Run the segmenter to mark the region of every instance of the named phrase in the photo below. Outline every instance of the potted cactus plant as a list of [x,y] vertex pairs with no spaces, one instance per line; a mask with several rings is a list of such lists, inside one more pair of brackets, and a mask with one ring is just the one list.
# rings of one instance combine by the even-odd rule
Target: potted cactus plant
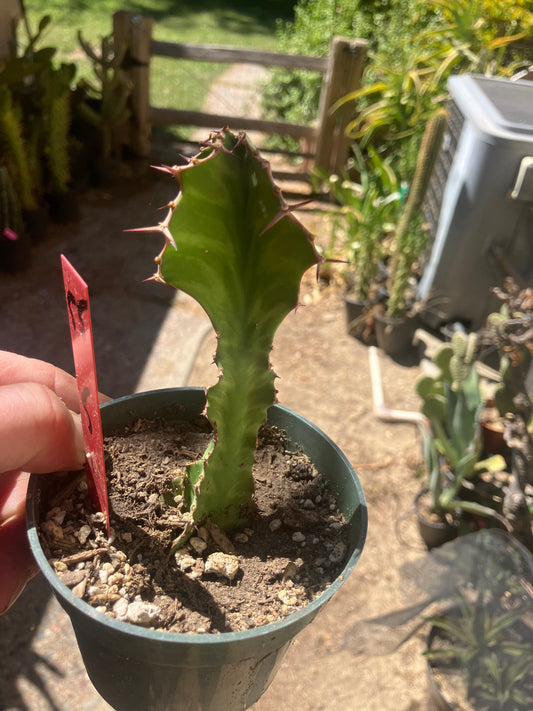
[[[483,404],[475,362],[477,335],[458,332],[453,335],[451,343],[443,345],[434,356],[433,363],[436,369],[433,375],[422,375],[417,382],[416,390],[422,401],[422,412],[428,421],[421,426],[424,454],[424,464],[427,475],[427,487],[416,496],[415,503],[421,533],[429,549],[454,537],[459,531],[460,524],[464,527],[463,514],[469,514],[473,516],[496,519],[508,527],[496,508],[475,499],[471,490],[475,488],[477,475],[484,471],[497,471],[505,468],[505,462],[499,454],[483,459],[482,454],[480,416]],[[422,508],[423,498],[426,505]]]
[[424,250],[426,239],[426,235],[420,225],[420,211],[439,152],[447,122],[447,112],[443,109],[437,109],[429,119],[422,140],[413,178],[403,212],[399,220],[395,231],[387,285],[389,296],[384,313],[376,312],[375,328],[378,345],[390,356],[399,356],[410,348],[417,321],[417,312],[413,310],[414,294],[409,295],[409,285],[414,276],[416,261]]
[[[178,578],[186,584],[187,598],[193,606],[201,597],[220,622],[211,635],[196,627],[179,633],[154,628],[153,601],[143,599],[142,592],[128,603],[122,617],[114,607],[123,605],[108,587],[105,599],[94,589],[86,591],[96,609],[85,601],[85,575],[62,568],[63,583],[46,558],[47,536],[42,534],[39,479],[30,487],[29,510],[30,542],[43,571],[72,620],[88,673],[99,692],[118,710],[237,711],[253,705],[269,684],[293,636],[308,624],[353,569],[361,553],[366,533],[366,507],[359,481],[343,454],[325,434],[296,414],[275,403],[274,375],[268,363],[274,333],[285,315],[296,306],[301,275],[320,260],[307,230],[298,222],[272,182],[270,169],[243,133],[237,136],[226,129],[212,134],[198,155],[185,166],[162,169],[178,180],[180,191],[162,222],[146,231],[158,231],[165,239],[164,247],[157,259],[156,279],[187,292],[199,301],[211,319],[218,336],[217,360],[220,381],[206,392],[199,388],[171,389],[128,396],[101,406],[103,432],[125,425],[135,431],[139,419],[168,416],[183,423],[201,418],[208,439],[200,455],[171,476],[166,489],[144,500],[153,516],[172,517],[174,532],[165,551],[159,550],[153,577],[173,586]],[[345,545],[334,531],[330,560],[337,560],[338,573],[323,592],[294,612],[288,590],[282,591],[285,608],[277,621],[228,630],[218,603],[202,585],[184,558],[194,549],[202,556],[214,548],[218,561],[230,564],[250,556],[230,547],[248,542],[252,532],[241,527],[253,519],[254,486],[253,467],[258,434],[265,421],[285,432],[287,448],[307,455],[332,494],[344,519]],[[299,545],[300,556],[274,577],[287,582],[289,593],[307,554],[299,530],[288,536]],[[111,492],[111,538],[117,540],[120,521]],[[141,543],[148,536],[137,520],[125,532]],[[316,498],[295,515],[308,522],[315,517]],[[226,591],[242,584],[236,571],[226,573]],[[275,545],[275,532],[284,522],[276,521],[266,532],[271,547]],[[125,577],[140,563],[135,555],[124,569]],[[143,613],[133,625],[130,603]],[[51,531],[57,526],[57,510],[47,524]],[[164,450],[158,469],[170,458],[168,450]],[[176,601],[170,613],[175,620],[180,606]],[[97,549],[106,539],[105,528],[98,539]],[[201,561],[202,571],[207,572],[207,559]]]
[[533,555],[508,532],[495,529],[483,529],[458,538],[403,565],[399,572],[410,587],[409,605],[379,617],[357,623],[346,635],[346,645],[371,654],[393,653],[422,629],[426,632],[425,656],[427,660],[428,682],[428,709],[440,711],[525,711],[533,706],[533,676],[531,662],[533,652],[531,618],[533,599],[528,588],[533,572]]

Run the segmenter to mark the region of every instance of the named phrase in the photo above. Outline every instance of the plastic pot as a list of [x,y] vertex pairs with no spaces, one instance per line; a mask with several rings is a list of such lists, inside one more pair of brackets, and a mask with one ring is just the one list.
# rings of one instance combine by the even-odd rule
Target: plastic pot
[[418,325],[418,317],[411,317],[391,318],[376,312],[374,319],[374,325],[377,344],[386,354],[392,357],[399,357],[404,355],[413,350],[413,341],[414,333]]
[[458,533],[457,526],[444,520],[431,520],[424,516],[420,506],[420,501],[422,497],[428,493],[428,488],[420,490],[415,497],[414,502],[414,509],[417,520],[420,535],[425,545],[428,550],[438,547],[451,540],[457,537]]
[[375,342],[374,328],[367,323],[369,314],[372,308],[372,302],[365,300],[359,300],[346,294],[344,300],[347,332],[350,336],[368,345],[373,345]]
[[[426,663],[428,686],[428,711],[461,711],[458,707],[449,701],[445,696],[437,680],[433,666],[428,659]],[[430,650],[438,630],[432,626],[428,636],[427,649]]]
[[[306,453],[329,484],[349,525],[350,541],[345,568],[329,588],[304,608],[279,621],[250,630],[217,634],[179,634],[145,629],[105,616],[78,598],[60,582],[48,562],[40,545],[37,530],[40,476],[31,477],[28,498],[28,518],[29,540],[36,560],[59,601],[70,617],[88,674],[99,694],[118,711],[242,711],[257,701],[270,684],[291,641],[297,633],[309,624],[351,573],[360,557],[366,536],[367,514],[364,496],[359,480],[345,456],[329,438],[311,423],[284,407],[275,404],[269,411],[268,422],[285,430],[291,442]],[[199,416],[205,406],[205,394],[202,388],[176,388],[132,395],[107,403],[101,407],[103,430],[163,413],[166,408],[180,406],[182,420]]]

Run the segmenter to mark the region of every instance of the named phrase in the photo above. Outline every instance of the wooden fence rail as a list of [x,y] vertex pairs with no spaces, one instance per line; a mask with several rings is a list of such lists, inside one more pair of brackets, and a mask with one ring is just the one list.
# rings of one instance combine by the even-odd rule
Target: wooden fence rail
[[[126,45],[134,62],[129,74],[133,89],[131,99],[132,112],[128,142],[131,149],[140,155],[148,155],[150,151],[151,126],[156,125],[185,125],[215,129],[228,125],[234,130],[251,130],[305,139],[313,147],[315,166],[329,173],[338,173],[344,168],[349,149],[349,140],[345,135],[344,129],[353,116],[353,106],[347,105],[332,114],[331,108],[341,98],[359,87],[367,50],[367,41],[334,37],[331,43],[329,56],[324,58],[217,46],[164,42],[152,39],[153,20],[125,11],[118,11],[113,17],[114,37],[118,45]],[[315,124],[311,125],[208,113],[170,108],[151,107],[150,102],[150,64],[152,55],[199,61],[234,63],[251,63],[266,66],[280,66],[289,69],[305,69],[323,74],[319,113]]]

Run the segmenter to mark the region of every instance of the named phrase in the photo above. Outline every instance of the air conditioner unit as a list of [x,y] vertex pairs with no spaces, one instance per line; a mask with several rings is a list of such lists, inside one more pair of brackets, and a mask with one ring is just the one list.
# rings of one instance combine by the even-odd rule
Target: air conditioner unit
[[440,314],[439,318],[428,317],[429,322],[459,320],[476,329],[484,325],[487,314],[499,307],[490,288],[500,285],[508,274],[523,284],[533,284],[533,81],[513,80],[472,75],[450,77],[448,85],[451,96],[448,127],[425,200],[424,211],[430,232],[430,241],[418,289],[419,299],[426,300],[433,295]]

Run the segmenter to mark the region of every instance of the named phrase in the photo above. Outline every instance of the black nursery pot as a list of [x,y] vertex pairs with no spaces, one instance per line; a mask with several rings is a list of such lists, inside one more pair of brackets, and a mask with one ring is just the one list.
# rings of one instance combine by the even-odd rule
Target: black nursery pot
[[375,340],[374,329],[368,327],[366,317],[372,307],[372,303],[366,300],[362,301],[348,295],[344,295],[344,301],[346,321],[346,326],[348,334],[354,338],[368,345],[375,345]]
[[398,357],[403,356],[413,349],[413,335],[418,325],[418,318],[409,316],[398,318],[391,318],[378,313],[374,316],[374,325],[377,344],[386,354],[392,357]]
[[[362,552],[367,530],[367,509],[361,485],[353,469],[340,449],[322,432],[308,421],[284,407],[275,404],[269,411],[268,422],[285,430],[291,443],[300,447],[311,459],[337,497],[337,504],[348,522],[350,542],[345,568],[327,590],[304,608],[279,621],[250,630],[217,634],[181,634],[150,630],[107,617],[76,597],[58,578],[48,562],[40,545],[37,528],[40,496],[39,484],[41,477],[31,476],[27,503],[28,534],[33,554],[58,600],[70,617],[88,674],[99,693],[118,711],[242,711],[257,701],[271,682],[293,637],[310,623],[352,572]],[[103,431],[143,418],[151,418],[171,407],[181,406],[183,420],[198,417],[205,405],[204,389],[198,388],[176,388],[132,395],[107,403],[101,407]]]
[[420,512],[418,503],[422,496],[428,492],[428,489],[422,489],[416,495],[414,501],[414,509],[417,520],[420,535],[427,549],[431,550],[457,537],[458,533],[457,526],[444,520],[440,521],[435,521],[425,518]]

